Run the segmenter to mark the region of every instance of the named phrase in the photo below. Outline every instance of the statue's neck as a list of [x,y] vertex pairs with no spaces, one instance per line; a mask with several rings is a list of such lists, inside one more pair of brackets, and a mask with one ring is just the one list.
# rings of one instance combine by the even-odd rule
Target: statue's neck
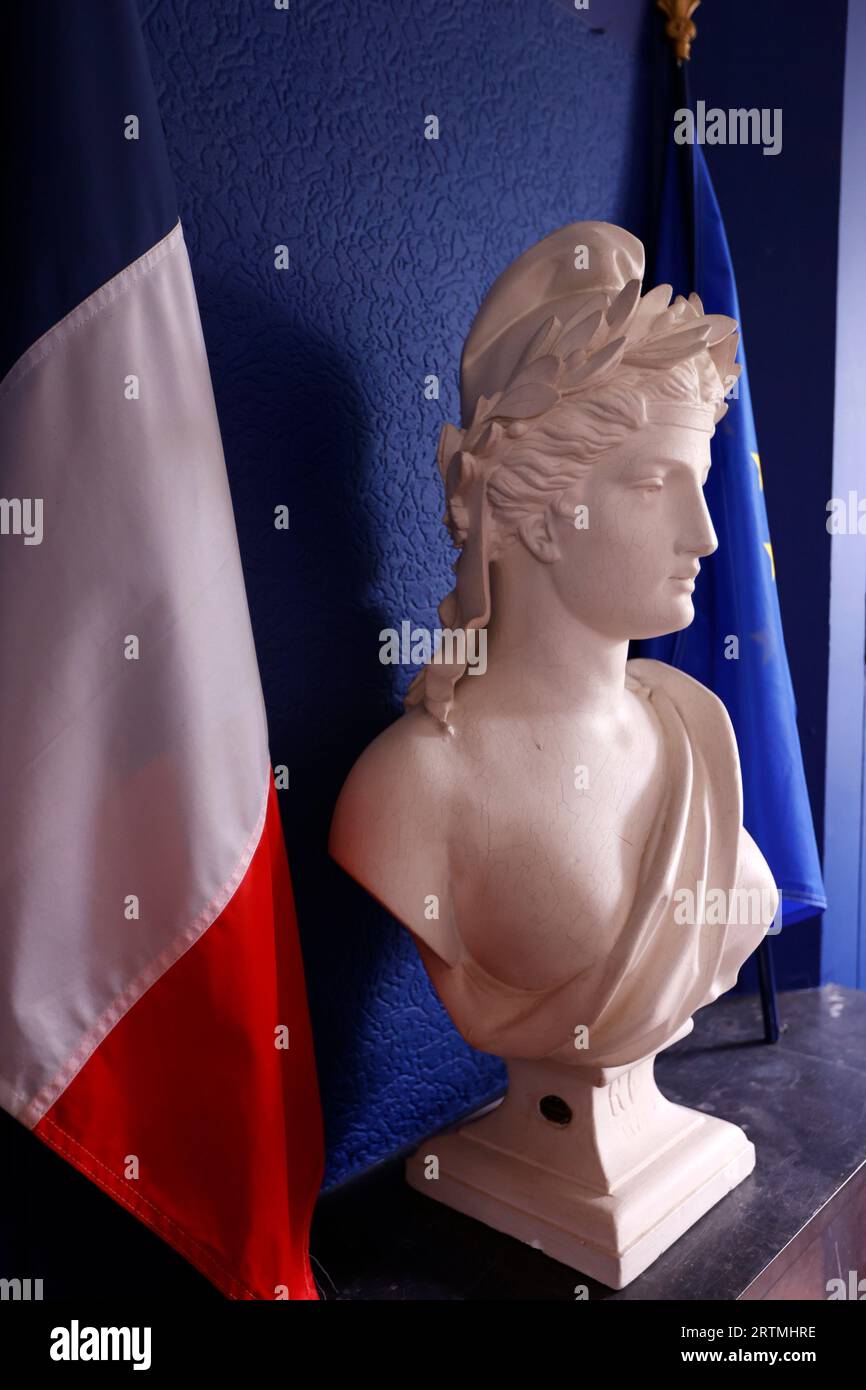
[[628,640],[609,637],[592,629],[566,608],[539,562],[532,560],[531,566],[493,567],[491,582],[491,617],[487,633],[487,669],[484,675],[463,677],[459,698],[482,699],[486,707],[507,712],[555,715],[580,713],[605,720],[620,713],[626,699],[625,670],[628,653]]

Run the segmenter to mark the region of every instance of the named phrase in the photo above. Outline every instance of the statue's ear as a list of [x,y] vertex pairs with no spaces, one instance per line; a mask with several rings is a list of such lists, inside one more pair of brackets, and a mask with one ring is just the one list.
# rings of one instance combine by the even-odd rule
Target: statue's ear
[[520,523],[518,533],[522,542],[534,557],[543,563],[553,563],[561,558],[561,553],[551,533],[546,512],[534,512]]

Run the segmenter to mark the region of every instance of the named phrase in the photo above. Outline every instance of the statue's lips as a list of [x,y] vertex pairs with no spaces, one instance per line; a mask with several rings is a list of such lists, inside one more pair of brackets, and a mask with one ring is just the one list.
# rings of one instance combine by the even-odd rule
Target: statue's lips
[[681,587],[687,592],[693,592],[695,585],[695,580],[697,576],[697,571],[689,575],[676,575],[670,576],[670,582],[674,583]]

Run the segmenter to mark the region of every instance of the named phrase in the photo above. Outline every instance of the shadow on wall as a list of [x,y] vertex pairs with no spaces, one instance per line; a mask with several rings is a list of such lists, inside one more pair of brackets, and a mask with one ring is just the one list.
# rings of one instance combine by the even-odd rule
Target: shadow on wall
[[[372,424],[356,365],[337,345],[291,328],[279,306],[267,300],[232,304],[221,287],[218,312],[252,328],[247,343],[236,343],[237,361],[215,368],[215,388],[225,420],[224,440],[269,723],[272,764],[289,768],[289,789],[279,792],[296,900],[325,1117],[328,1158],[325,1186],[444,1125],[458,1113],[501,1093],[505,1080],[504,1064],[467,1046],[436,997],[409,935],[337,866],[326,853],[330,820],[342,783],[360,752],[402,710],[402,694],[413,673],[381,664],[379,634],[406,600],[403,586],[388,609],[375,597],[381,560],[383,492],[381,428]],[[274,506],[290,506],[289,531],[274,529]],[[451,561],[442,531],[442,566]],[[255,378],[243,367],[255,359]]]

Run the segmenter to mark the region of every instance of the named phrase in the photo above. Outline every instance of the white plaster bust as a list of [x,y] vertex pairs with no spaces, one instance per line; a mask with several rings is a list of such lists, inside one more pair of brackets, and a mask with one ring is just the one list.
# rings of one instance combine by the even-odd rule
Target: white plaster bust
[[[631,234],[607,223],[584,222],[563,227],[525,252],[497,279],[478,310],[461,361],[462,431],[445,424],[438,444],[449,528],[459,550],[455,588],[439,608],[443,628],[487,631],[486,671],[433,660],[410,686],[406,713],[369,746],[351,771],[335,810],[330,846],[333,857],[411,931],[434,986],[459,1031],[473,1046],[508,1058],[514,1088],[515,1059],[593,1071],[593,1084],[652,1055],[690,1027],[691,1014],[729,988],[771,921],[778,900],[768,866],[743,826],[741,779],[734,731],[721,701],[693,679],[660,662],[628,659],[628,641],[681,630],[694,619],[692,595],[702,560],[718,547],[703,494],[714,428],[727,409],[723,394],[736,377],[737,324],[659,286],[641,298],[644,248]],[[707,894],[721,890],[740,906],[717,923],[699,924]],[[677,921],[678,889],[693,893],[698,925]],[[763,911],[743,924],[744,893],[763,895]]]

